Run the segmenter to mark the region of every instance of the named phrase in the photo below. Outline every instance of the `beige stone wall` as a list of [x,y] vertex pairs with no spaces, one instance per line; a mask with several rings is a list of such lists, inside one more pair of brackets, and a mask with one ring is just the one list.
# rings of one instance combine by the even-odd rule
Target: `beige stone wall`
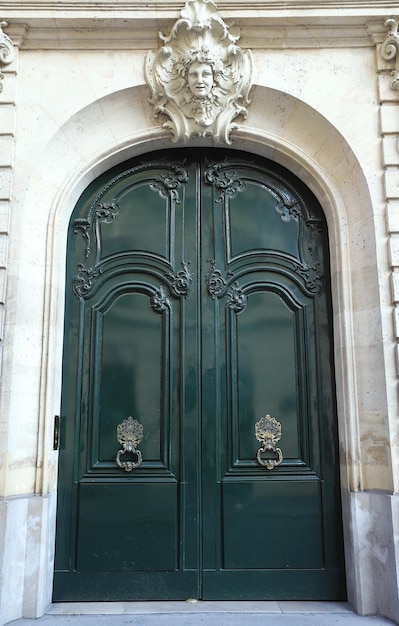
[[[318,197],[328,220],[331,252],[334,328],[344,525],[349,599],[360,613],[378,612],[398,620],[399,510],[398,362],[399,251],[399,154],[396,143],[399,132],[399,94],[390,88],[390,63],[381,61],[377,48],[385,36],[384,21],[387,14],[374,5],[337,10],[327,1],[323,10],[286,10],[247,3],[247,8],[218,5],[224,18],[234,17],[242,28],[241,46],[253,48],[254,80],[248,117],[232,135],[232,147],[258,153],[279,162],[300,177]],[[0,300],[7,270],[7,292],[0,408],[0,555],[0,624],[22,616],[40,615],[51,600],[51,576],[54,536],[54,511],[57,480],[57,453],[52,450],[53,418],[59,412],[63,329],[63,306],[66,233],[69,217],[82,190],[100,173],[131,156],[170,146],[170,135],[153,116],[144,77],[144,58],[148,49],[158,47],[158,29],[168,30],[181,8],[141,7],[124,14],[98,1],[107,18],[99,21],[90,7],[79,2],[79,9],[59,16],[47,9],[33,10],[24,2],[8,2],[9,33],[18,47],[18,65],[6,67],[0,102]]]
[[[12,62],[0,67],[2,78],[0,82],[0,106],[1,114],[0,135],[0,373],[1,379],[5,379],[6,373],[1,369],[5,324],[5,311],[7,280],[9,234],[12,191],[13,170],[15,146],[16,100],[18,50],[15,46],[16,54]],[[6,459],[8,444],[8,417],[4,412],[0,412],[0,459]],[[2,481],[0,477],[0,493],[3,493]],[[5,466],[3,461],[0,466]]]

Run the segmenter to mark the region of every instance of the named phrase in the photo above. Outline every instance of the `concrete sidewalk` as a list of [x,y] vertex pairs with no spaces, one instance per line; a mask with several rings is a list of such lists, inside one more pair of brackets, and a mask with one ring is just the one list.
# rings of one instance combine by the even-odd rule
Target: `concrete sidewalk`
[[318,602],[213,602],[199,601],[195,602],[140,602],[132,603],[126,602],[104,603],[60,603],[51,605],[45,615],[39,619],[21,619],[8,623],[14,626],[171,626],[327,626],[392,626],[393,622],[385,618],[374,616],[363,617],[354,613],[346,603]]

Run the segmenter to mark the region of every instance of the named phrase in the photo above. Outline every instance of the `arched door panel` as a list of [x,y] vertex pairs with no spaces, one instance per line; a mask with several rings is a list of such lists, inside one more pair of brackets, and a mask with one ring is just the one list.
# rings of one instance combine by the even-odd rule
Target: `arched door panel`
[[146,156],[118,167],[99,178],[82,195],[71,218],[68,245],[62,413],[65,431],[60,452],[60,472],[54,600],[188,599],[341,599],[345,594],[338,486],[336,422],[332,360],[327,231],[323,213],[308,190],[284,171],[261,159],[234,152],[196,150]]

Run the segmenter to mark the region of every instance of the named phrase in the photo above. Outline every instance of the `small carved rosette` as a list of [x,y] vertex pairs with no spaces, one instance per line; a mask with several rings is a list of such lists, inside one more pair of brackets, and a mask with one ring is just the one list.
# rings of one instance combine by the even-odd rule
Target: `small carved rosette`
[[[143,438],[143,425],[129,416],[127,420],[125,420],[117,426],[117,441],[122,445],[122,449],[119,450],[116,456],[116,462],[118,466],[128,472],[137,467],[142,463],[142,453],[136,448],[141,442]],[[120,456],[127,453],[130,453],[136,460],[121,461]]]
[[[268,414],[261,418],[255,425],[255,435],[257,440],[262,444],[257,451],[256,457],[258,464],[270,470],[282,463],[283,457],[281,449],[275,446],[281,438],[281,424],[274,418]],[[269,458],[264,460],[261,456],[263,453],[272,451],[277,454],[277,459],[273,459]]]
[[170,118],[163,126],[172,130],[174,142],[181,141],[185,142],[192,137],[212,136],[216,142],[232,143],[229,138],[231,130],[238,126],[231,121],[238,116],[247,117],[247,105],[251,102],[248,96],[252,81],[252,57],[249,50],[244,51],[235,44],[240,35],[231,33],[220,16],[212,0],[188,0],[181,12],[181,17],[174,25],[169,36],[159,33],[164,45],[156,52],[150,51],[147,55],[145,70],[147,83],[153,93],[149,103],[154,105],[155,118],[161,113]]

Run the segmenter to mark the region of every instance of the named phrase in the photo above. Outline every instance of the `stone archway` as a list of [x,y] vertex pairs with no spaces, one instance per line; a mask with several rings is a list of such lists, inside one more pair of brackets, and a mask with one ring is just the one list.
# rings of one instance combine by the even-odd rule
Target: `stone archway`
[[[232,134],[233,148],[262,155],[288,168],[308,185],[323,207],[329,227],[334,318],[339,429],[341,448],[341,471],[349,601],[360,612],[377,612],[378,602],[371,592],[364,601],[364,587],[371,561],[371,547],[359,556],[358,546],[367,532],[359,516],[364,499],[359,490],[389,488],[389,464],[386,460],[375,469],[374,463],[362,466],[362,459],[368,452],[361,447],[361,434],[371,427],[376,403],[382,413],[380,380],[372,385],[361,375],[365,349],[372,350],[376,371],[384,372],[377,276],[375,268],[375,249],[371,202],[365,178],[353,153],[341,135],[327,120],[306,104],[286,94],[258,86],[253,89],[249,123]],[[72,210],[81,192],[98,174],[131,156],[166,147],[170,141],[166,130],[152,126],[145,87],[141,86],[108,96],[79,112],[60,129],[37,162],[37,170],[33,173],[35,193],[40,208],[36,217],[36,224],[48,233],[45,266],[47,287],[44,299],[43,327],[37,330],[39,338],[43,336],[41,347],[41,399],[39,425],[43,446],[39,454],[45,471],[38,473],[36,493],[55,494],[57,455],[51,450],[53,414],[57,413],[60,394],[63,303],[65,264],[66,227]],[[27,604],[24,615],[40,614],[51,598],[51,581],[48,575],[52,560],[54,505],[51,497],[49,507],[42,507],[42,528],[49,527],[46,550],[42,550],[39,569],[34,575],[37,582],[35,608]],[[370,324],[375,330],[366,347],[361,336],[369,333]],[[31,259],[21,257],[21,266],[30,271]],[[352,244],[360,237],[365,244],[360,248]],[[367,276],[367,290],[358,289],[359,285],[365,286],[365,271]],[[28,239],[29,232],[21,234]],[[41,583],[46,575],[47,584]],[[303,133],[305,127],[312,131]],[[374,505],[370,500],[368,510]]]

